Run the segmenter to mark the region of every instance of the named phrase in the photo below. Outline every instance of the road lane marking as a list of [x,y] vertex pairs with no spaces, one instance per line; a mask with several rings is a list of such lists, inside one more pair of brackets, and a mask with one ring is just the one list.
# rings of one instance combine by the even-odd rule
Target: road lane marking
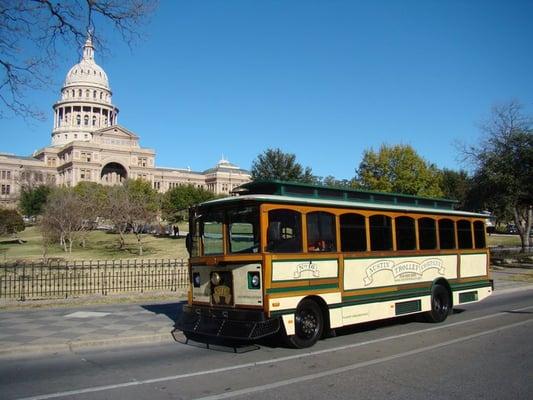
[[524,325],[533,322],[533,318],[528,320],[523,321],[470,335],[463,337],[405,352],[389,356],[358,363],[322,372],[289,379],[254,387],[242,389],[211,396],[197,398],[194,400],[218,400],[270,390],[294,384],[322,378],[359,369],[394,360],[414,355],[470,340],[483,336]]
[[[359,347],[383,342],[439,330],[493,318],[509,314],[505,311],[470,319],[410,332],[365,341],[326,349],[308,352],[266,360],[207,370],[143,380],[136,380],[115,384],[89,387],[75,390],[32,396],[18,399],[19,400],[46,400],[50,399],[111,390],[135,386],[176,380],[231,371],[241,369],[272,364],[329,353],[351,349]],[[510,310],[512,312],[524,311],[529,309],[533,309],[533,305],[516,309]]]

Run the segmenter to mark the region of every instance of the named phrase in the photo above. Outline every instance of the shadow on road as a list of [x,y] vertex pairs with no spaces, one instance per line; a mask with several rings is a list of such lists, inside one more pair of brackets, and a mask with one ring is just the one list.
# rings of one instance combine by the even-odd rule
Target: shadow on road
[[142,305],[142,309],[143,308],[155,314],[163,314],[169,318],[175,324],[178,319],[181,315],[183,306],[185,304],[184,300],[179,302],[177,302],[160,304]]

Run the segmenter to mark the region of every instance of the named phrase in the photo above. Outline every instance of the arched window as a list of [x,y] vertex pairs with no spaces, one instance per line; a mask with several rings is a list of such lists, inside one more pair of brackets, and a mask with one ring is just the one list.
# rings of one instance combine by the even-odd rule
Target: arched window
[[93,98],[96,99],[97,97],[97,93],[95,89],[93,92]]
[[437,245],[436,234],[436,227],[435,220],[431,218],[419,218],[418,221],[419,243],[420,250],[436,249]]
[[86,98],[89,98],[90,96],[90,91],[88,90],[86,90]]
[[461,220],[457,222],[457,229],[459,249],[470,249],[473,247],[471,225],[470,221],[466,220]]
[[412,217],[403,216],[395,218],[396,242],[397,250],[416,250],[416,240],[415,221]]
[[82,97],[82,91],[80,88],[78,91],[78,97]]
[[358,214],[345,214],[340,216],[341,251],[345,252],[356,251],[367,251],[366,240],[366,234],[365,217]]
[[486,247],[485,236],[485,223],[482,221],[476,221],[475,220],[474,225],[475,249],[476,248],[484,248]]
[[77,126],[81,126],[81,117],[82,116],[78,115],[77,114],[76,119]]
[[455,233],[454,222],[449,219],[442,219],[438,221],[438,225],[440,242],[440,249],[455,249]]
[[301,215],[298,211],[281,209],[279,210],[273,210],[268,213],[267,247],[266,251],[283,253],[298,252],[302,252],[301,219]]
[[92,119],[92,126],[96,126],[97,121],[97,117],[95,116],[93,116]]
[[374,215],[369,218],[370,227],[371,251],[392,250],[392,231],[391,218],[385,215]]
[[89,116],[85,115],[84,118],[84,125],[87,126],[89,125]]
[[100,99],[101,101],[103,97],[103,93],[101,92],[100,92]]
[[72,98],[76,97],[75,96],[75,91],[76,90],[72,89],[71,94]]
[[336,251],[336,239],[335,216],[332,214],[325,212],[313,212],[308,214],[307,215],[307,234],[308,250],[315,252],[329,252]]

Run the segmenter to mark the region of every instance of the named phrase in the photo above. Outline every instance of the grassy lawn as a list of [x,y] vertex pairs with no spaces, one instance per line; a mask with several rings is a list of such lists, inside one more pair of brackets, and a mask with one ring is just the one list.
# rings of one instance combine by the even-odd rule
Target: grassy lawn
[[[93,231],[88,234],[86,247],[74,246],[71,254],[64,252],[57,243],[48,248],[48,257],[69,260],[86,260],[91,259],[95,260],[137,258],[156,259],[187,259],[188,255],[185,246],[185,238],[157,237],[150,235],[144,235],[143,244],[143,257],[138,256],[137,242],[134,235],[130,234],[126,235],[126,246],[123,250],[118,249],[119,235],[100,231]],[[42,237],[38,227],[29,227],[18,236],[26,243],[0,243],[0,262],[19,260],[36,260],[41,259],[43,252]],[[0,242],[10,238],[1,236]],[[180,229],[187,229],[186,227],[180,225]]]
[[521,244],[519,235],[515,234],[492,234],[491,236],[487,235],[487,242],[488,246],[501,246],[505,247],[520,246]]

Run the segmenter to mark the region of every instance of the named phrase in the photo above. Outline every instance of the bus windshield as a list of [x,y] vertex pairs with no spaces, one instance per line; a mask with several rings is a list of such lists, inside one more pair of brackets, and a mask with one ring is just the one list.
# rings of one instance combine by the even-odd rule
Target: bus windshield
[[[229,254],[256,253],[259,251],[259,212],[257,206],[239,206],[220,210],[215,210],[207,208],[202,208],[198,209],[193,223],[193,243],[192,255],[197,256],[219,255],[224,254],[224,247]],[[226,246],[224,246],[224,237],[227,238]],[[226,226],[226,235],[222,234]]]

